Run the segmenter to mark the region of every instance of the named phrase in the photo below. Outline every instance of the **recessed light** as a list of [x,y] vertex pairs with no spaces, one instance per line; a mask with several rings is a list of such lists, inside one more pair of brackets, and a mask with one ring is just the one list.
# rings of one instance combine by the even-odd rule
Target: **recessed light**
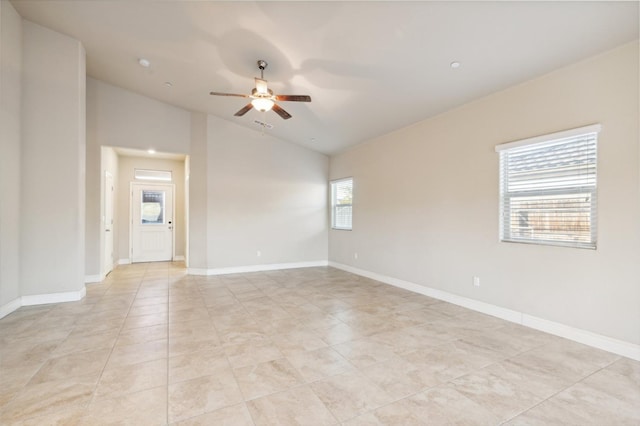
[[168,88],[172,87],[172,83],[168,81],[164,83],[166,87],[170,87]]
[[316,142],[316,138],[310,138],[310,142]]
[[150,61],[144,58],[140,58],[138,61],[139,65],[145,68],[148,68],[150,65]]
[[454,69],[456,69],[460,67],[461,66],[460,62],[456,61],[452,62],[451,61],[450,67]]
[[150,154],[154,154],[157,152],[153,149],[149,149],[146,151]]

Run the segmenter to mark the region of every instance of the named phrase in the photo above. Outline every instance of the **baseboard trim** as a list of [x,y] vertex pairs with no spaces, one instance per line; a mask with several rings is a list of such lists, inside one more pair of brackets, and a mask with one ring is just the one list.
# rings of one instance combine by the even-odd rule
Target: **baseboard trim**
[[605,336],[585,330],[572,327],[564,324],[551,321],[523,313],[523,320],[522,325],[575,341],[590,346],[640,361],[640,346],[627,342]]
[[86,294],[86,287],[83,286],[80,290],[76,291],[34,295],[21,296],[21,306],[27,306],[75,301],[81,300]]
[[105,279],[105,275],[103,274],[97,274],[95,275],[89,275],[85,276],[85,284],[97,283],[101,282]]
[[9,302],[4,305],[0,306],[0,319],[3,318],[18,309],[22,306],[21,299],[20,297],[17,298]]
[[322,260],[318,261],[296,262],[292,263],[270,264],[251,265],[236,267],[216,268],[212,269],[196,268],[189,268],[187,272],[190,275],[207,275],[205,276],[222,275],[239,273],[256,272],[302,268],[311,267],[328,266],[329,262],[326,260]]
[[82,299],[86,296],[86,288],[84,285],[80,290],[72,292],[65,292],[45,294],[22,296],[0,307],[0,319],[8,315],[23,306],[30,306],[65,302],[78,301]]
[[118,265],[122,265],[131,264],[131,260],[127,258],[123,259],[119,259],[117,262]]
[[173,261],[185,261],[185,256],[174,256],[173,259]]
[[566,325],[495,305],[467,298],[421,285],[335,262],[329,261],[329,266],[382,282],[400,288],[454,304],[476,311],[558,336],[623,356],[640,361],[640,345],[630,343]]

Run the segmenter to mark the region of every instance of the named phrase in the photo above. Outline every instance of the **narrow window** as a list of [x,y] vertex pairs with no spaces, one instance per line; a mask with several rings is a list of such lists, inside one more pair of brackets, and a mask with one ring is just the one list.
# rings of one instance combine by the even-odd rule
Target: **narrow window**
[[139,169],[134,169],[134,176],[136,180],[162,181],[171,182],[172,180],[172,172],[170,171],[149,170]]
[[597,188],[597,139],[601,125],[595,125],[495,146],[500,155],[500,241],[543,244],[595,249],[597,240],[596,226]]
[[353,188],[353,178],[346,178],[331,182],[331,205],[332,209],[331,222],[332,229],[343,230],[352,230],[352,210]]

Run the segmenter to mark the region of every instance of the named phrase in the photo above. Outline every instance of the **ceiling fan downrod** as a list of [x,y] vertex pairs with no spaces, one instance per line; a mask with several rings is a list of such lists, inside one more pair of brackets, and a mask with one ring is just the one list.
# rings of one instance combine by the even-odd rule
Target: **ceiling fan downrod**
[[263,74],[264,71],[268,65],[268,63],[264,60],[258,60],[257,63],[259,70],[260,68],[261,74],[261,79],[264,79]]

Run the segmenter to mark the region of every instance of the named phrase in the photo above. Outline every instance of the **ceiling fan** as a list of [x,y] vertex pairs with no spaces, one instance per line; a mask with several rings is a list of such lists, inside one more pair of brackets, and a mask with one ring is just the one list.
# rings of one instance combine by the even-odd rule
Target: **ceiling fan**
[[251,101],[245,106],[234,114],[236,116],[242,116],[254,107],[257,111],[265,112],[272,109],[282,118],[286,120],[292,117],[289,113],[279,106],[276,102],[277,101],[311,102],[311,97],[306,95],[274,95],[272,90],[267,87],[267,81],[263,79],[263,74],[268,64],[265,60],[258,60],[257,63],[261,73],[261,78],[255,78],[256,87],[251,91],[251,95],[237,94],[214,92],[210,92],[210,95],[221,96],[233,96],[238,97],[251,98]]

